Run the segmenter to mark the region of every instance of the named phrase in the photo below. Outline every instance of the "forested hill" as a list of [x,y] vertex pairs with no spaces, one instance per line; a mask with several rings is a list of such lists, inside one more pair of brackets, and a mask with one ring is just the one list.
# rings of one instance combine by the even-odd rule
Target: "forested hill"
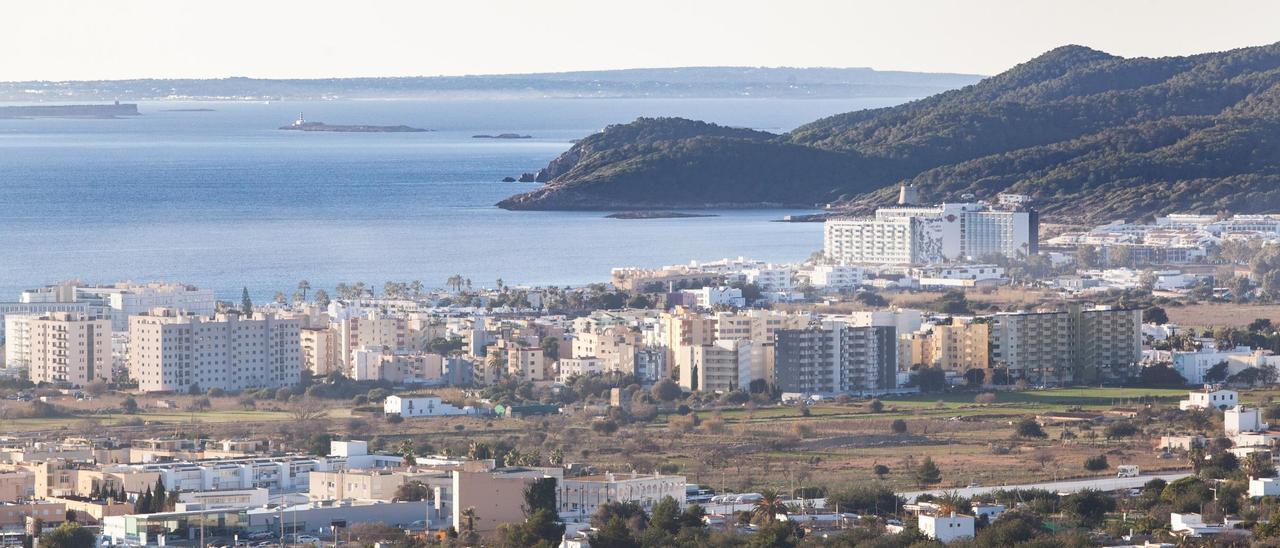
[[954,201],[967,192],[986,199],[1005,191],[1030,194],[1047,215],[1092,220],[1130,217],[1175,211],[1280,211],[1280,43],[1266,46],[1183,57],[1125,59],[1080,46],[1063,46],[976,84],[895,107],[846,113],[816,121],[783,135],[740,134],[719,126],[672,119],[645,119],[612,127],[579,143],[543,171],[547,186],[500,203],[510,209],[606,209],[791,206],[833,203],[858,211],[888,202],[898,182],[917,184],[925,201]]

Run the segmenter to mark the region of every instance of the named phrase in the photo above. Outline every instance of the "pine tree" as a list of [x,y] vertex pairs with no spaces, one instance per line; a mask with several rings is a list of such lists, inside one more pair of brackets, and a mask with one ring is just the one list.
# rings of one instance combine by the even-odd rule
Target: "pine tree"
[[932,460],[931,457],[926,457],[917,470],[915,474],[915,478],[918,484],[925,486],[940,483],[942,478],[941,471]]
[[146,514],[151,512],[152,493],[150,487],[148,487],[147,491],[139,496],[135,502],[134,513],[137,514]]
[[154,498],[151,502],[151,513],[163,512],[167,510],[166,489],[161,479],[157,477],[156,485],[154,489]]
[[246,286],[242,288],[242,298],[241,311],[243,316],[251,316],[253,312],[253,304]]

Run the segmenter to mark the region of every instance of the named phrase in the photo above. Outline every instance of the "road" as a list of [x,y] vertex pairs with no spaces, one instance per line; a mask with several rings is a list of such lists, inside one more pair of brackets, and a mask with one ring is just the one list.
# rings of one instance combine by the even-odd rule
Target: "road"
[[[1129,478],[1101,477],[1077,480],[1011,485],[973,487],[905,492],[897,493],[910,503],[923,494],[940,495],[946,492],[952,492],[965,497],[989,493],[997,490],[1024,489],[1043,489],[1048,491],[1069,493],[1087,489],[1095,489],[1103,491],[1113,491],[1139,487],[1152,479],[1160,479],[1169,482],[1191,475],[1190,471],[1170,474],[1144,475]],[[707,512],[713,514],[728,514],[738,510],[750,510],[754,504],[707,504],[703,505]],[[804,501],[790,501],[795,504],[811,503],[814,508],[825,508],[825,499],[808,499]]]

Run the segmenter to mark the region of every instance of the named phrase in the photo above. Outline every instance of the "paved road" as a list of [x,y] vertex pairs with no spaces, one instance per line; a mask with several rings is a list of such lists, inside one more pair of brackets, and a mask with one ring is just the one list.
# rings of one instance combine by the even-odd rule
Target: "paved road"
[[[1144,475],[1128,478],[1102,477],[1077,480],[996,486],[987,486],[968,488],[942,489],[923,491],[902,492],[897,493],[909,502],[923,494],[940,495],[946,492],[954,492],[961,496],[968,497],[1003,489],[1042,489],[1054,492],[1075,492],[1086,489],[1096,489],[1104,491],[1112,491],[1139,487],[1153,479],[1160,479],[1169,482],[1191,475],[1190,472],[1153,475]],[[750,510],[754,504],[705,504],[704,507],[709,514],[727,514],[739,510]],[[804,502],[810,502],[816,508],[825,508],[825,499],[810,499]]]
[[1015,485],[997,486],[986,486],[969,488],[943,489],[924,491],[904,492],[899,494],[910,501],[922,494],[938,495],[949,491],[954,492],[961,496],[968,497],[979,494],[983,494],[1002,489],[1042,489],[1055,492],[1074,492],[1086,489],[1096,489],[1104,491],[1112,491],[1139,487],[1153,479],[1162,479],[1168,482],[1189,476],[1190,472],[1156,475],[1144,475],[1128,478],[1104,477],[1076,480]]

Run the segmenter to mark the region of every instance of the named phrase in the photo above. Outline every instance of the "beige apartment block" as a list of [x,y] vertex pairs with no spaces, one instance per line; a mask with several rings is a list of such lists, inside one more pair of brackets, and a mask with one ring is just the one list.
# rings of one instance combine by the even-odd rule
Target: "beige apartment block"
[[130,339],[127,362],[130,376],[143,392],[184,392],[194,387],[203,390],[215,387],[230,391],[260,388],[278,388],[296,385],[301,378],[300,321],[296,319],[280,319],[268,314],[258,313],[246,318],[234,313],[206,317],[191,315],[172,309],[155,309],[151,313],[129,317]]
[[30,378],[33,382],[82,386],[96,380],[109,380],[111,376],[111,321],[104,319],[91,319],[82,314],[64,313],[55,313],[28,319],[29,338]]

